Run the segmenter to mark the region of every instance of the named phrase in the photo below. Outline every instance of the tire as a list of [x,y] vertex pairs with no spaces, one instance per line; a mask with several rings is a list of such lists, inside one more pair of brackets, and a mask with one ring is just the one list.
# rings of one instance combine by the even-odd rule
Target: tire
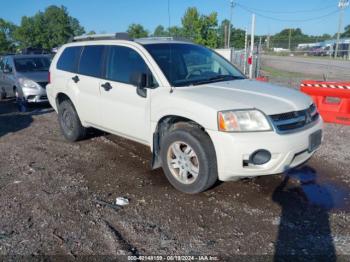
[[5,92],[1,92],[0,95],[0,101],[6,99],[6,93]]
[[19,93],[17,89],[18,88],[14,88],[14,92],[17,105],[19,112],[26,112],[28,108],[28,104],[26,100],[23,98],[21,98]]
[[69,100],[64,100],[59,104],[58,109],[58,118],[61,131],[66,139],[71,142],[73,142],[81,140],[85,138],[87,133],[87,129],[82,126],[81,122],[77,113],[71,101]]
[[14,88],[14,93],[16,101],[18,104],[22,99],[21,97],[20,99],[20,95],[17,89],[18,88]]
[[[162,167],[165,174],[171,185],[181,192],[192,194],[200,193],[208,189],[214,185],[218,178],[217,169],[216,153],[210,137],[206,134],[198,127],[184,123],[175,125],[162,139],[161,144],[161,149]],[[176,151],[179,156],[177,158],[175,151]],[[179,148],[182,152],[178,151]]]

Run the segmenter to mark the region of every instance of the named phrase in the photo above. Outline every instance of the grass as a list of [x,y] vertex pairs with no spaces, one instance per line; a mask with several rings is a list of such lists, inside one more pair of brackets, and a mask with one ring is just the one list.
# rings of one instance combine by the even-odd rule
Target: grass
[[312,75],[295,72],[291,72],[277,69],[272,67],[267,66],[263,66],[261,69],[264,75],[271,77],[291,78],[306,78],[304,79],[313,78],[319,78],[323,76]]
[[[279,53],[275,52],[268,52],[264,53],[264,55],[271,56],[280,56],[300,58],[311,59],[317,60],[318,59],[334,61],[339,61],[350,62],[350,59],[345,58],[341,57],[333,58],[335,57],[330,57],[329,55],[325,56],[321,56],[303,55],[304,52],[295,52],[291,51],[293,52],[283,52]],[[291,53],[295,55],[294,56],[290,56]],[[305,53],[307,53],[306,51]]]

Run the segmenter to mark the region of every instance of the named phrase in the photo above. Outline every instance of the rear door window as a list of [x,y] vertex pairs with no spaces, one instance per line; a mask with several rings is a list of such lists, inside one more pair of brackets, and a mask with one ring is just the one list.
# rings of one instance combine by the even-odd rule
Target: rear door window
[[4,69],[6,69],[10,71],[11,72],[13,72],[13,67],[11,59],[8,57],[9,58],[5,59],[4,64]]
[[149,74],[150,70],[141,56],[134,50],[130,48],[121,46],[111,46],[108,54],[106,70],[106,78],[113,81],[129,84],[131,84],[131,77],[136,73],[142,73]]
[[68,47],[64,50],[59,59],[57,63],[57,69],[70,72],[75,73],[77,72],[77,68],[78,60],[79,59],[82,47],[80,46],[76,46],[72,47]]
[[104,51],[105,47],[101,45],[97,45],[95,46],[85,46],[82,52],[82,53],[79,65],[79,74],[95,77],[99,77],[101,76],[103,56]]

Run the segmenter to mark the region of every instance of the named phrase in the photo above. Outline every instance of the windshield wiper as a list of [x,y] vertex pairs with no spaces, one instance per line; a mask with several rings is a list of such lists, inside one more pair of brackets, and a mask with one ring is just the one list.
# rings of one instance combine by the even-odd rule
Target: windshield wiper
[[198,85],[210,83],[224,81],[235,80],[240,79],[244,79],[243,77],[228,75],[217,75],[217,76],[202,80],[192,83],[192,85]]

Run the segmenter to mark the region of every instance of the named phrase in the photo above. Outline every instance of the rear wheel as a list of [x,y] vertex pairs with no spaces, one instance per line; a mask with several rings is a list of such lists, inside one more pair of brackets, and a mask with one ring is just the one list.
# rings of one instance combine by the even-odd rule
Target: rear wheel
[[6,99],[6,93],[4,91],[0,91],[0,100],[2,100]]
[[165,174],[170,183],[177,189],[185,193],[194,194],[207,190],[214,185],[218,178],[217,171],[216,155],[214,147],[208,135],[199,128],[185,124],[179,127],[175,127],[165,135],[162,139],[161,149],[162,165]]
[[60,128],[62,132],[66,139],[72,142],[74,142],[85,138],[86,136],[87,130],[82,125],[78,115],[72,103],[68,100],[64,100],[59,104],[58,111],[58,116]]

